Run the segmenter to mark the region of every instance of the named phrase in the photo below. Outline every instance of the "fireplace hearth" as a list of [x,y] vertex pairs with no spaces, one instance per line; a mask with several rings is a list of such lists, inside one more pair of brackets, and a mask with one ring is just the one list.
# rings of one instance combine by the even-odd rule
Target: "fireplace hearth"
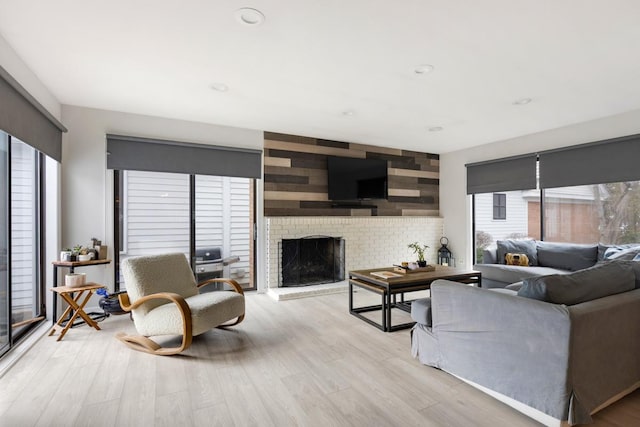
[[295,287],[337,282],[345,280],[345,250],[344,239],[339,237],[321,236],[308,236],[303,238],[293,239],[282,239],[280,243],[281,247],[281,271],[279,287]]

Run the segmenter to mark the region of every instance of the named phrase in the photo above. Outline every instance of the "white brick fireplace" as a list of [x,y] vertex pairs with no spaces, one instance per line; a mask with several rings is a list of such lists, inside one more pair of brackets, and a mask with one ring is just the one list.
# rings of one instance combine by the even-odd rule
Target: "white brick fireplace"
[[405,261],[415,261],[415,256],[406,245],[415,241],[429,245],[426,255],[427,260],[430,264],[436,262],[440,239],[443,235],[443,219],[438,217],[265,217],[267,254],[266,266],[267,272],[267,287],[271,289],[278,287],[280,270],[279,243],[282,239],[293,239],[316,235],[345,238],[345,271],[368,268],[389,266]]

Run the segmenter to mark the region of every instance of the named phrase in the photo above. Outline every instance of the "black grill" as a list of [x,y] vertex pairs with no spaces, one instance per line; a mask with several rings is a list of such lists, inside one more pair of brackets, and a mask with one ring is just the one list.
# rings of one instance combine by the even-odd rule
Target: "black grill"
[[[199,283],[213,278],[230,277],[228,265],[240,261],[238,256],[222,258],[222,251],[220,247],[210,247],[196,250],[195,271],[196,281]],[[224,289],[224,284],[211,284],[204,287],[200,292],[206,292]]]

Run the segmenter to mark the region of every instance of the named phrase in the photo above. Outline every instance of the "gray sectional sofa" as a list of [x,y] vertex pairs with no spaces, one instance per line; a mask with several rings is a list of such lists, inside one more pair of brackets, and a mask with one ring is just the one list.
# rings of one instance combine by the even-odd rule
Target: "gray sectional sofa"
[[[474,269],[482,273],[482,288],[504,288],[511,284],[533,277],[552,274],[565,274],[592,266],[604,259],[630,260],[636,258],[640,259],[640,243],[619,245],[559,243],[531,240],[498,240],[496,246],[483,250],[483,263],[473,265]],[[507,253],[527,254],[530,266],[505,265],[505,257]]]
[[591,422],[591,414],[640,387],[640,263],[632,261],[603,261],[581,271],[525,279],[519,291],[504,289],[483,289],[444,280],[435,281],[431,288],[431,297],[415,301],[412,305],[412,317],[417,322],[412,331],[412,354],[424,364],[441,369],[462,379],[546,425],[570,425]]

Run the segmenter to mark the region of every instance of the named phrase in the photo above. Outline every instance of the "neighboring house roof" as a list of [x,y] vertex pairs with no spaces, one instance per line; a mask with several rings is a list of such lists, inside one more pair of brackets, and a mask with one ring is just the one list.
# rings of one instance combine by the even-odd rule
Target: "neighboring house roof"
[[[593,185],[585,185],[581,186],[577,186],[545,189],[545,198],[549,198],[560,199],[565,202],[576,201],[591,201],[595,200],[595,197],[593,189]],[[522,192],[522,197],[528,201],[534,201],[539,200],[539,190],[527,190]],[[604,185],[600,185],[601,196],[605,199],[608,195],[608,191]]]

